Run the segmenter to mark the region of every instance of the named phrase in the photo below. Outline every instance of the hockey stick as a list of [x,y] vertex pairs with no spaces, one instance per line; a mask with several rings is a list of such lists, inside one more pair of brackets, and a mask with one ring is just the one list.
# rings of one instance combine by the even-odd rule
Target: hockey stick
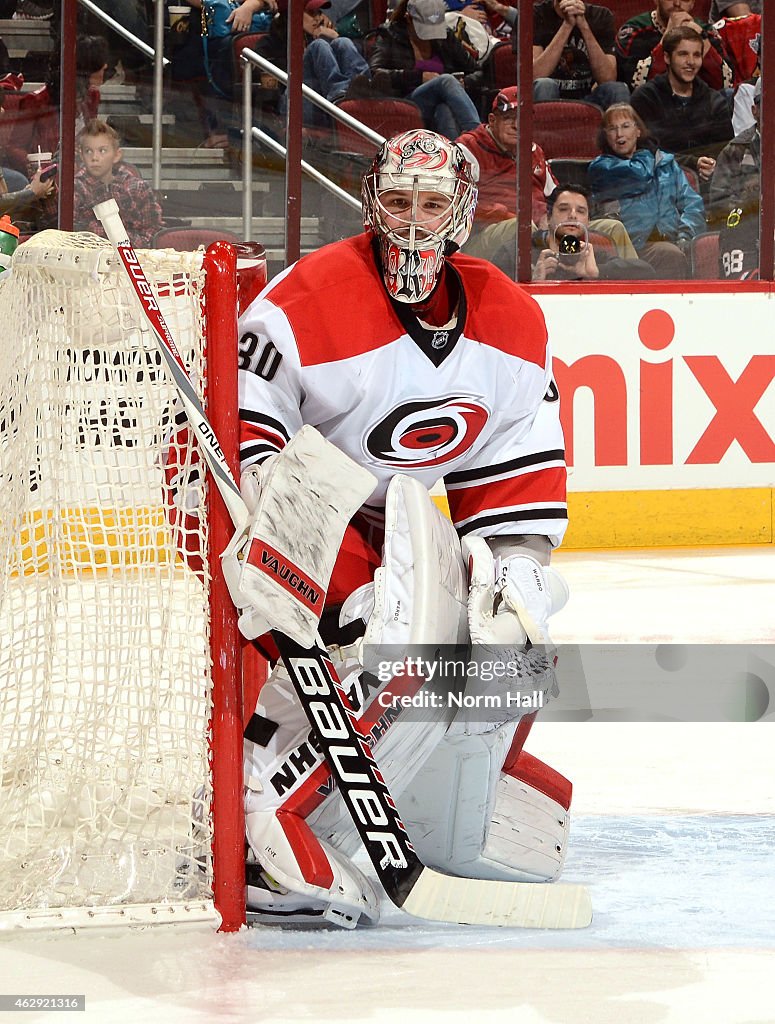
[[[435,921],[502,926],[548,928],[585,928],[591,921],[591,903],[586,888],[578,885],[504,882],[448,876],[427,867],[419,860],[364,736],[356,730],[356,716],[319,636],[312,647],[306,649],[274,629],[272,635],[334,779],[386,894],[396,906],[415,916]],[[236,527],[246,523],[248,510],[190,379],[143,269],[128,239],[114,199],[94,206],[94,211],[119,256],[154,335],[188,417],[201,442],[204,457]]]

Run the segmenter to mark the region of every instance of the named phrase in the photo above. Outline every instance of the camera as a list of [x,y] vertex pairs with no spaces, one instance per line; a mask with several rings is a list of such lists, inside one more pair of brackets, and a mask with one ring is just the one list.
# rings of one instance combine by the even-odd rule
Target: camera
[[[573,264],[586,247],[588,243],[588,233],[586,226],[573,222],[564,222],[558,225],[555,231],[555,238],[559,261],[563,264]],[[567,229],[572,225],[575,229],[582,228],[582,234],[570,233]]]
[[564,234],[558,240],[558,251],[560,255],[576,255],[581,252],[582,244],[581,239],[574,235],[568,234]]

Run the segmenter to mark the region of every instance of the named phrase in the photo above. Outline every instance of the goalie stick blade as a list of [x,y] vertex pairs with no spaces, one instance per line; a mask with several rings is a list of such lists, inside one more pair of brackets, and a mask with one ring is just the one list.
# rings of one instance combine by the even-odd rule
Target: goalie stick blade
[[548,929],[578,929],[587,927],[592,921],[592,907],[588,891],[583,885],[498,881],[452,877],[425,867],[402,904],[402,909],[416,917],[444,922],[485,926]]

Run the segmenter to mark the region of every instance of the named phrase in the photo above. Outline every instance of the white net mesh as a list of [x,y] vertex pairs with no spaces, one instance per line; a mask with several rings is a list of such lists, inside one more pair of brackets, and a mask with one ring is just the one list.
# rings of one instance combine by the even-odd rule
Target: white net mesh
[[[205,515],[202,507],[173,534],[168,524],[172,496],[165,474],[176,412],[174,388],[166,381],[154,339],[143,323],[131,289],[109,244],[91,235],[43,232],[17,251],[11,273],[0,275],[0,303],[6,326],[0,353],[0,635],[0,911],[34,914],[59,909],[206,901],[210,895],[210,790],[207,741],[210,695]],[[204,279],[201,255],[148,251],[139,255],[183,358],[197,380],[205,380],[201,307]],[[179,471],[191,469],[191,451],[172,451]]]

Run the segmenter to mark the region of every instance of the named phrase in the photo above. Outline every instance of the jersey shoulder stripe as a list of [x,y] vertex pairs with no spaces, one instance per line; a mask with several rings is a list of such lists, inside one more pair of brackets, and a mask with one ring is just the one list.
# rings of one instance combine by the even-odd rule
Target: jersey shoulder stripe
[[370,237],[364,234],[325,246],[302,258],[272,287],[264,293],[264,298],[284,312],[294,337],[302,368],[339,361],[373,351],[393,341],[404,333],[388,299],[372,255]]

